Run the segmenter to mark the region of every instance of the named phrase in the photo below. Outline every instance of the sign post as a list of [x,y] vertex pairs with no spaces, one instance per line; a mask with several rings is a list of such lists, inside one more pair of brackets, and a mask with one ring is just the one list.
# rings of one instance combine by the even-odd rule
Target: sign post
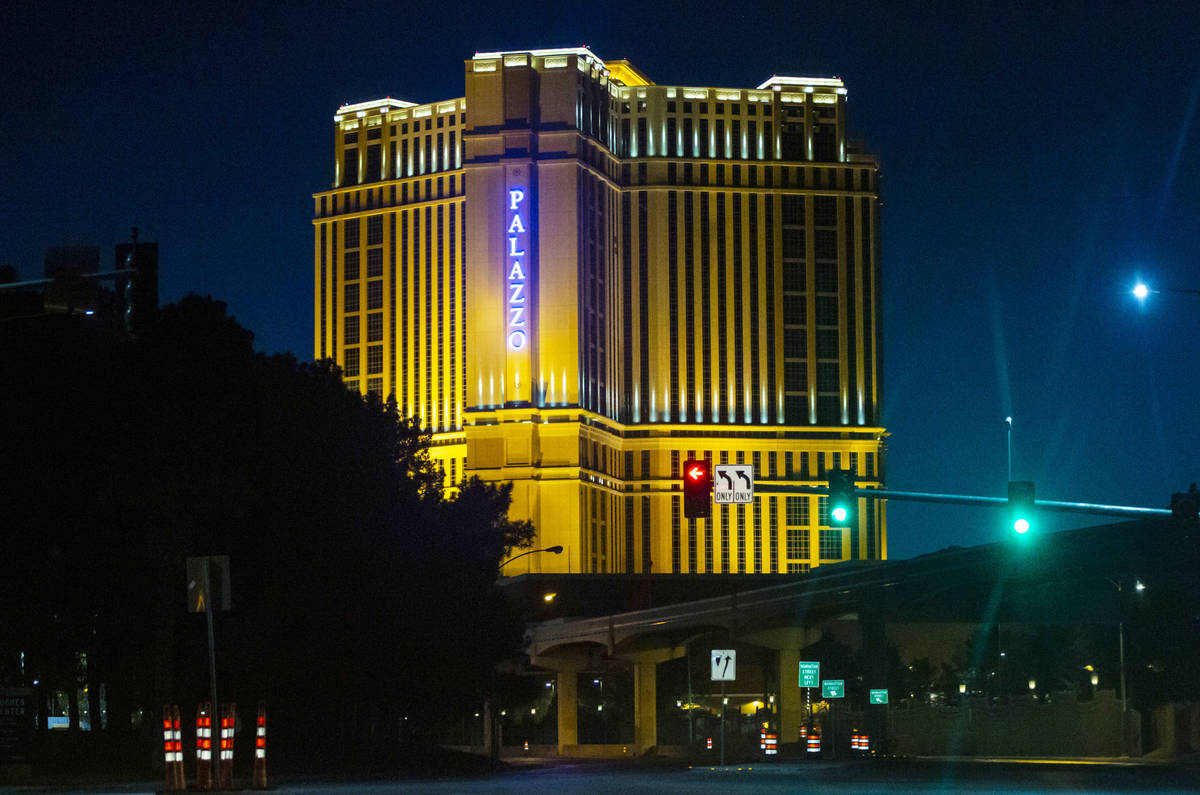
[[[204,612],[206,617],[209,653],[211,715],[220,715],[216,678],[213,611],[217,609],[228,612],[231,600],[228,556],[187,557],[188,603],[190,612]],[[212,754],[212,780],[220,781],[220,755]]]
[[713,681],[721,681],[720,746],[720,765],[725,766],[725,738],[726,682],[736,680],[736,650],[728,649],[712,650],[711,657],[711,677]]
[[[844,680],[824,680],[822,683],[822,696],[825,699],[838,698],[844,698],[845,690]],[[837,739],[836,726],[836,711],[833,704],[830,704],[830,758],[835,760]]]

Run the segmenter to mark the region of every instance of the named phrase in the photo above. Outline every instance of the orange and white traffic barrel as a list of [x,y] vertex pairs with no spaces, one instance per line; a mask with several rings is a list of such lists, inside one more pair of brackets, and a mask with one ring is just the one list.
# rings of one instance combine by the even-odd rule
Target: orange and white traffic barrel
[[821,750],[821,737],[820,730],[815,728],[808,734],[807,741],[807,754],[820,754]]
[[265,702],[258,702],[255,742],[255,754],[253,764],[252,787],[256,789],[263,789],[267,787],[265,758],[266,752],[266,707]]
[[234,752],[234,743],[236,724],[236,704],[224,705],[220,725],[220,750],[219,771],[220,779],[219,784],[220,788],[228,789],[232,787],[232,775]]
[[165,772],[165,790],[170,791],[182,791],[186,789],[186,782],[183,768],[180,712],[177,705],[165,705],[163,712],[163,733]]
[[195,744],[196,748],[196,782],[198,790],[210,790],[212,786],[212,719],[210,703],[204,702],[197,707]]

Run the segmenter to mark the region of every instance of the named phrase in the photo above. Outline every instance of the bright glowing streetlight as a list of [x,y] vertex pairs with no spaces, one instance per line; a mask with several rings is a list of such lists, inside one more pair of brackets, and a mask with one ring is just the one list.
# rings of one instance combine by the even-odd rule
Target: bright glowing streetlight
[[1145,282],[1138,281],[1131,290],[1131,294],[1141,302],[1144,302],[1151,294],[1160,294],[1165,292],[1174,293],[1195,294],[1200,296],[1200,289],[1172,288],[1164,288],[1154,289],[1149,287]]

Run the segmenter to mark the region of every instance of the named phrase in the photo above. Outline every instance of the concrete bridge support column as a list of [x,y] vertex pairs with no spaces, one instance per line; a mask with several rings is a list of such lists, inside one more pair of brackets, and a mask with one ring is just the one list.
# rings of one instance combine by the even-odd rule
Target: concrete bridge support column
[[578,744],[578,673],[573,670],[556,672],[557,728],[557,749],[560,757],[563,753],[564,746],[574,746]]
[[801,727],[804,719],[804,698],[803,689],[798,686],[800,652],[798,648],[789,647],[778,650],[779,666],[779,742],[784,743],[798,743]]
[[656,683],[656,662],[652,659],[648,661],[639,660],[633,663],[634,683],[634,712],[636,753],[641,756],[657,744],[657,733],[656,716],[657,706]]

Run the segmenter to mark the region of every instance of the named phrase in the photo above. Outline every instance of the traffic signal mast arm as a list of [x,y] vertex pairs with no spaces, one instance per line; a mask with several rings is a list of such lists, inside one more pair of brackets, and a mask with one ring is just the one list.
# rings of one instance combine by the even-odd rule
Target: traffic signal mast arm
[[[852,490],[856,497],[936,503],[974,505],[996,507],[1008,507],[1009,498],[901,491],[867,488],[856,488]],[[1034,500],[1035,509],[1041,510],[1127,517],[1170,516],[1173,512],[1168,509],[1044,500]],[[769,494],[807,494],[828,496],[830,492],[828,487],[759,482],[755,483],[755,492]]]

